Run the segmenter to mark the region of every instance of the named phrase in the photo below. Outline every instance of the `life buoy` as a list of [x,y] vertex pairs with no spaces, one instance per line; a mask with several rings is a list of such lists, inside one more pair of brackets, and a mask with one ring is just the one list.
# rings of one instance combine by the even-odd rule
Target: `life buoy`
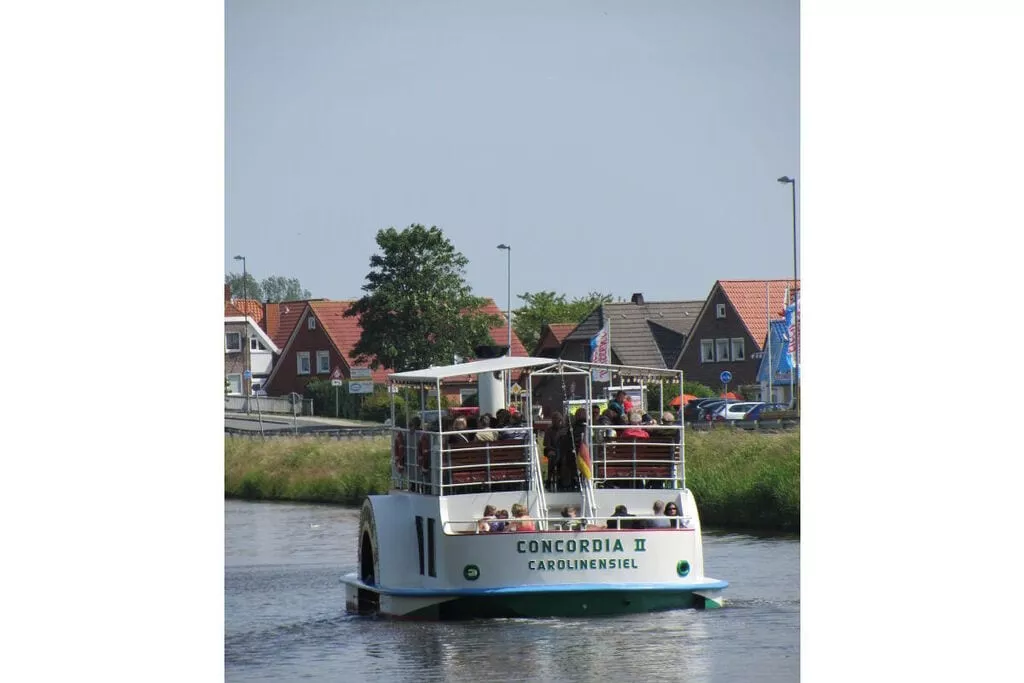
[[422,434],[418,443],[418,449],[417,453],[418,457],[418,462],[422,470],[429,471],[430,467],[431,442],[429,434]]
[[393,452],[395,468],[400,474],[404,473],[405,467],[406,452],[405,445],[405,438],[403,432],[396,432],[393,442],[394,446],[394,452]]

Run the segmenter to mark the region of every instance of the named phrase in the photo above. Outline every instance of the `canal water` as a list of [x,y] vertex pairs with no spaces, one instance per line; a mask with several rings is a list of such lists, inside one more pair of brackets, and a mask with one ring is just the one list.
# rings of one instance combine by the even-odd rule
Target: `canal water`
[[609,681],[654,680],[695,682],[792,681],[799,680],[799,539],[704,532],[705,567],[709,575],[730,581],[725,609],[701,611],[690,610],[590,619],[524,619],[441,623],[404,621],[348,615],[339,576],[355,570],[359,509],[328,506],[225,501],[225,668],[227,681],[481,681]]

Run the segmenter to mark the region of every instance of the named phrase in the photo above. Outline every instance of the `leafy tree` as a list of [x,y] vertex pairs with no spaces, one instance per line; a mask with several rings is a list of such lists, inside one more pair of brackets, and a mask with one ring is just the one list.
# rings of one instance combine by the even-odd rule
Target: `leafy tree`
[[527,292],[516,296],[526,304],[514,310],[513,327],[517,335],[527,349],[532,352],[539,341],[543,325],[554,323],[579,323],[598,306],[612,301],[612,295],[592,292],[583,297],[579,297],[569,301],[565,295],[559,295],[551,290],[534,293]]
[[692,395],[701,398],[705,398],[716,397],[718,394],[710,387],[695,381],[685,380],[684,383],[684,393]]
[[225,283],[230,285],[231,293],[233,297],[253,299],[259,301],[263,301],[263,290],[261,286],[251,273],[246,273],[243,281],[243,273],[232,273],[225,275]]
[[464,276],[467,260],[450,242],[439,228],[414,224],[401,231],[391,228],[378,231],[376,241],[382,253],[374,254],[369,261],[371,269],[362,288],[366,294],[350,307],[345,316],[360,316],[362,334],[353,351],[358,364],[368,363],[373,368],[384,366],[400,371],[450,363],[455,355],[471,356],[476,345],[490,343],[489,329],[500,324],[500,318],[479,312],[486,300],[473,296]]
[[272,302],[276,302],[307,299],[311,298],[311,294],[309,290],[303,289],[298,279],[272,275],[263,279],[261,283],[264,300]]

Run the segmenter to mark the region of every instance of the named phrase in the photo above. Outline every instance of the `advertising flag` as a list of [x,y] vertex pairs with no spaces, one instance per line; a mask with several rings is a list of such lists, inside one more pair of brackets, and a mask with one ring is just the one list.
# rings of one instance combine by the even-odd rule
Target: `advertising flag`
[[[611,354],[610,347],[610,331],[607,322],[604,327],[590,340],[591,354],[591,362],[601,364],[610,364],[610,358]],[[593,369],[592,374],[593,380],[599,382],[606,382],[610,381],[610,371],[606,369]]]

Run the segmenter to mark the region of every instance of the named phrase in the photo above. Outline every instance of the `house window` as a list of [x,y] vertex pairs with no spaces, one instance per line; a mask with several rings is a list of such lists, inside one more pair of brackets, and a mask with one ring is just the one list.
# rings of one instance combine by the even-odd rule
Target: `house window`
[[316,318],[311,315],[308,319],[308,330],[312,330],[316,329]]
[[330,373],[330,366],[329,351],[317,351],[317,373],[319,374]]
[[297,374],[302,375],[310,375],[310,355],[308,351],[306,352],[297,352]]
[[715,358],[714,347],[714,341],[710,339],[701,339],[701,363],[709,363],[714,362]]
[[731,338],[731,357],[733,361],[741,361],[745,360],[745,343],[743,338]]
[[722,319],[726,318],[726,306],[724,303],[716,304],[716,319]]
[[226,352],[238,352],[242,350],[241,333],[239,332],[227,332],[225,335],[225,348]]
[[463,388],[459,390],[460,396],[460,405],[465,405],[465,401],[470,398],[477,395],[478,392],[476,388]]
[[730,340],[726,338],[724,339],[715,339],[716,349],[716,359],[718,362],[729,361],[730,359],[729,352]]
[[250,347],[251,351],[266,351],[267,347],[256,337],[252,337],[250,340]]
[[242,374],[228,374],[226,377],[228,394],[233,395],[241,395],[242,391]]

